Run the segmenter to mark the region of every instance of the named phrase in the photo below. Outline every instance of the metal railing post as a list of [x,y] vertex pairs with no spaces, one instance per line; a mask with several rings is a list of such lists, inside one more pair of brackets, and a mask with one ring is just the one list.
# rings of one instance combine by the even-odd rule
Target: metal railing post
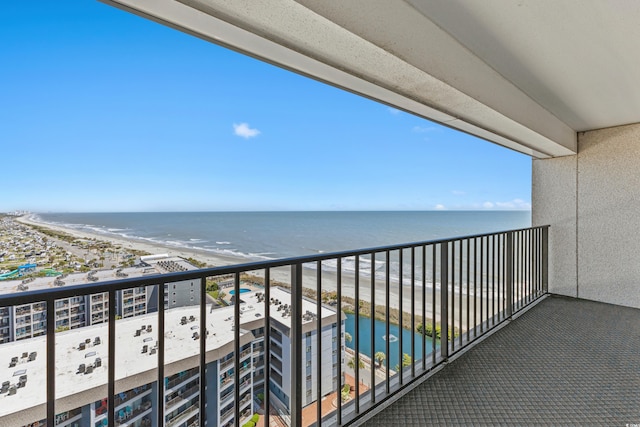
[[115,289],[108,292],[108,301],[109,305],[108,310],[108,390],[107,400],[108,398],[108,427],[115,427],[115,377],[116,355],[116,310],[117,304],[116,299],[117,297]]
[[234,296],[232,297],[234,309],[234,330],[234,415],[235,425],[240,426],[240,387],[241,373],[240,375],[241,343],[240,292],[240,273],[236,273],[234,276]]
[[302,426],[302,325],[302,263],[291,264],[291,288],[292,292],[291,299],[291,328],[290,332],[291,348],[291,406],[291,427],[298,427]]
[[542,281],[543,293],[548,293],[548,265],[549,247],[548,249],[549,241],[549,226],[544,226],[542,229]]
[[508,232],[506,235],[507,242],[506,243],[506,290],[506,306],[506,315],[508,319],[512,319],[513,311],[514,300],[513,296],[514,292],[514,276],[513,278],[514,270],[513,241],[513,232]]
[[46,332],[47,336],[46,373],[46,396],[47,400],[46,411],[48,424],[53,424],[55,419],[55,371],[56,373],[55,364],[55,298],[48,298],[46,301]]
[[323,377],[322,368],[322,262],[317,260],[316,267],[316,332],[316,395],[317,393],[316,400],[316,425],[320,426],[322,419],[322,407],[321,403],[322,397],[322,381]]
[[158,311],[158,316],[157,320],[158,324],[158,344],[157,361],[158,365],[157,372],[157,393],[158,391],[156,412],[157,422],[157,426],[162,427],[165,425],[165,375],[164,371],[165,357],[165,352],[166,348],[164,343],[165,339],[164,331],[165,329],[165,308],[164,304],[165,286],[168,286],[164,283],[161,283],[157,285],[158,287],[157,297]]
[[449,351],[448,336],[449,338],[448,313],[448,242],[439,243],[440,249],[440,311],[441,341],[441,356],[444,362],[448,359]]
[[[346,350],[346,345],[342,334],[343,328],[342,296],[342,259],[337,257],[337,268],[336,266],[337,276],[336,283],[337,301],[336,308],[337,306],[338,323],[340,340],[339,345],[340,351],[338,354],[337,363],[338,391],[338,396],[341,396],[341,392],[343,385],[344,377],[342,363],[342,359]],[[337,398],[337,424],[342,425],[342,398]]]
[[208,333],[206,322],[206,318],[207,314],[206,309],[207,298],[206,287],[206,277],[202,277],[200,280],[200,332],[199,341],[200,361],[199,359],[200,367],[199,371],[200,375],[200,382],[199,386],[200,392],[199,406],[200,404],[199,421],[200,427],[205,427],[206,421],[207,394],[206,379],[206,341]]
[[271,284],[270,273],[270,269],[266,267],[264,275],[264,292],[265,316],[264,339],[265,352],[264,355],[264,374],[265,376],[263,389],[264,403],[264,426],[270,426],[271,394],[269,387],[271,375],[271,365],[270,361],[271,347],[271,326],[270,303],[270,290]]
[[360,310],[359,312],[360,304],[359,290],[360,286],[359,256],[355,256],[354,297],[354,306],[355,310],[354,321],[354,334],[352,338],[354,343],[354,365],[355,399],[355,412],[360,413],[360,373],[359,364],[361,359],[360,352],[360,339],[359,335],[360,329]]

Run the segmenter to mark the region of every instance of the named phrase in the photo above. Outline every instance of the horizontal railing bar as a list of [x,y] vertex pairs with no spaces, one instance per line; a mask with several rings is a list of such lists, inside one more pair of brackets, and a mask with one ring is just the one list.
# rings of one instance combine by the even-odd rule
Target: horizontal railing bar
[[295,264],[304,264],[338,258],[343,258],[374,253],[383,253],[388,251],[408,249],[439,244],[535,229],[544,229],[550,226],[542,226],[457,237],[416,242],[337,252],[279,259],[192,270],[185,272],[175,272],[150,276],[142,278],[126,278],[94,283],[66,286],[53,289],[43,289],[0,295],[0,306],[10,306],[30,303],[48,298],[61,299],[81,295],[87,295],[142,286],[150,286],[188,280],[199,279],[203,277],[226,275],[249,271],[289,266]]

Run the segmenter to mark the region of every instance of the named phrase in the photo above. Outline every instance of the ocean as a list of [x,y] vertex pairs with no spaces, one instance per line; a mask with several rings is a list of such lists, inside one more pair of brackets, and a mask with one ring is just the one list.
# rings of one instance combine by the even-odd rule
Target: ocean
[[217,254],[237,257],[249,260],[263,260],[373,247],[529,227],[531,223],[530,211],[378,211],[370,212],[352,211],[344,212],[173,212],[151,213],[44,213],[36,215],[41,221],[110,236],[119,236],[162,244],[172,247],[204,250]]

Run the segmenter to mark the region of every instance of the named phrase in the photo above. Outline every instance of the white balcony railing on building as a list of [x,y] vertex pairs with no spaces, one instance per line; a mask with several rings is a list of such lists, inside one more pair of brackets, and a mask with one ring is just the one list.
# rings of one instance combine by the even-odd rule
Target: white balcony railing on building
[[[208,277],[229,276],[236,296],[241,294],[241,275],[249,274],[259,277],[264,285],[260,299],[264,332],[264,353],[271,356],[277,347],[283,356],[272,359],[280,362],[281,381],[289,381],[288,410],[277,404],[279,396],[266,385],[275,383],[271,357],[264,357],[265,404],[264,425],[270,425],[269,416],[279,416],[294,426],[302,426],[302,411],[310,369],[314,378],[337,378],[332,390],[326,391],[325,381],[312,381],[312,395],[324,398],[333,392],[336,408],[323,416],[321,405],[315,405],[316,417],[324,425],[350,424],[383,402],[389,402],[456,353],[547,292],[548,226],[494,233],[229,266],[53,288],[0,295],[0,308],[44,302],[46,306],[46,366],[55,367],[57,355],[55,309],[60,300],[90,296],[93,303],[104,300],[116,301],[116,294],[122,290],[197,280],[201,295],[205,295]],[[193,422],[197,413],[201,427],[206,424],[206,414],[197,408],[207,408],[207,332],[207,304],[199,304],[199,334],[192,338],[198,342],[198,355],[188,353],[189,363],[197,363],[191,375],[165,383],[165,340],[173,326],[165,325],[164,292],[155,292],[157,312],[153,326],[156,337],[155,401],[165,402],[165,394],[191,378],[199,377],[196,388],[200,390],[196,404],[166,423]],[[309,331],[325,331],[327,310],[336,314],[344,310],[352,312],[353,326],[350,358],[367,361],[369,369],[352,368],[353,388],[345,401],[339,397],[345,384],[345,357],[335,357],[335,366],[323,362],[321,351],[305,353],[305,349],[324,347],[322,332],[311,335]],[[251,369],[240,362],[255,354],[241,338],[246,331],[237,326],[231,333],[232,359],[220,366],[237,366],[226,381],[240,385],[232,390],[235,404],[223,414],[242,421],[252,408],[243,408],[243,393],[251,383]],[[116,305],[111,304],[105,316],[108,340],[100,356],[106,362],[107,426],[115,426],[118,414],[116,410]],[[376,369],[370,354],[364,354],[364,342],[372,349],[376,346],[373,323],[376,318],[382,323],[387,338],[381,351],[387,364]],[[56,420],[56,382],[59,378],[55,368],[46,370],[46,420]],[[278,287],[287,287],[291,300],[282,307],[271,298],[273,278],[277,272]],[[241,325],[248,316],[235,303],[229,324]],[[392,348],[402,354],[398,366],[388,366]],[[154,405],[155,420],[165,420],[164,405]],[[275,331],[273,318],[286,325],[288,333]],[[391,327],[408,329],[391,340]],[[367,323],[371,326],[368,333],[360,326]],[[17,332],[30,333],[27,326]]]

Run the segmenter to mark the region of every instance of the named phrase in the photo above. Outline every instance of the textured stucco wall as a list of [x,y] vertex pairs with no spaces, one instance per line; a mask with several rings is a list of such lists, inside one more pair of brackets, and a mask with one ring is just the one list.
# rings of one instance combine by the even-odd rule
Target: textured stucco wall
[[533,160],[533,225],[551,224],[549,287],[551,292],[626,306],[640,308],[640,124],[636,124],[581,133],[578,140],[578,155],[544,160]]
[[579,138],[578,171],[578,292],[580,297],[627,306],[640,307],[640,124],[583,133]]
[[576,185],[577,155],[558,158],[533,161],[532,196],[532,222],[533,226],[551,224],[549,232],[549,291],[553,293],[575,297],[577,296],[576,236],[576,202],[577,190]]

